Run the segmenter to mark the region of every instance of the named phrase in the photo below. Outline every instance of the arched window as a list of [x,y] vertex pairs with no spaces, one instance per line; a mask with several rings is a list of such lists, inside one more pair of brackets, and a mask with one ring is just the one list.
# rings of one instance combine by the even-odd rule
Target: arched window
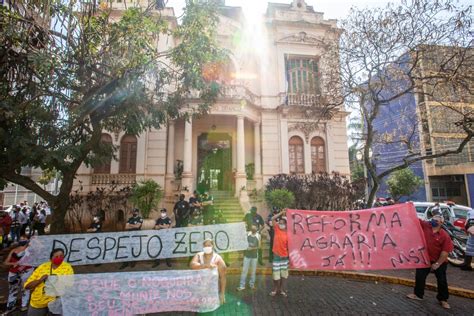
[[296,136],[294,136],[290,138],[289,143],[289,157],[290,173],[304,174],[304,145],[303,141],[300,137]]
[[311,150],[312,168],[312,172],[315,173],[326,172],[325,151],[325,144],[324,140],[320,137],[314,137],[311,141]]
[[122,139],[120,144],[119,173],[136,173],[137,148],[137,140],[135,136],[131,135],[125,135]]
[[[111,170],[111,162],[112,158],[110,157],[109,159],[105,160],[100,164],[98,164],[93,167],[95,175],[96,174],[110,174]],[[101,137],[100,143],[106,145],[111,146],[112,144],[112,137],[108,134],[102,134]]]

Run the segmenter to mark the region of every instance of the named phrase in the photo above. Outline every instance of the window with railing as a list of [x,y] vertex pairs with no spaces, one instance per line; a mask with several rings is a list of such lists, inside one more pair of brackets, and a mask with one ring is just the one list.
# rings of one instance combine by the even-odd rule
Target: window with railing
[[[315,100],[311,99],[314,98],[320,94],[320,77],[318,63],[319,59],[313,57],[291,56],[287,56],[286,61],[286,67],[288,90],[287,92],[290,98],[303,97],[303,101],[310,102]],[[289,101],[295,101],[290,99]]]
[[297,136],[292,136],[289,141],[289,161],[290,173],[304,174],[304,144],[301,138]]
[[132,135],[126,135],[122,138],[120,146],[119,171],[121,173],[136,173],[137,151],[137,138]]
[[311,150],[312,168],[312,172],[315,173],[319,173],[324,172],[326,171],[325,150],[325,144],[324,140],[320,137],[314,137],[311,141]]

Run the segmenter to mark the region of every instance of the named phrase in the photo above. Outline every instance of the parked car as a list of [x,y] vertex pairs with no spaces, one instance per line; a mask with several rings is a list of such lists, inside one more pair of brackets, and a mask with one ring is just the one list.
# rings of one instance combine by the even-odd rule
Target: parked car
[[[467,213],[472,209],[466,206],[458,205],[452,203],[439,203],[440,209],[446,221],[450,222],[454,225],[458,227],[463,229],[464,227],[467,216]],[[417,212],[417,215],[420,219],[425,220],[432,218],[431,211],[435,207],[435,202],[414,202],[415,207]]]

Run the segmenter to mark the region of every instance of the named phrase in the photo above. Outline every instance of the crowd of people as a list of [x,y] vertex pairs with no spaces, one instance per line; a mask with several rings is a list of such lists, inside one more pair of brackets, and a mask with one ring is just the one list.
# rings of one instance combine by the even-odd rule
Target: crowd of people
[[[0,213],[3,234],[10,232],[10,238],[4,237],[4,241],[8,239],[13,246],[3,264],[9,267],[8,277],[9,287],[6,315],[13,312],[19,304],[22,311],[28,310],[28,315],[49,315],[48,304],[56,299],[45,294],[45,281],[52,275],[66,275],[75,273],[70,264],[64,261],[64,250],[55,248],[51,253],[49,261],[42,264],[36,268],[21,264],[20,260],[25,254],[31,236],[36,232],[30,228],[31,223],[24,220],[24,213],[28,219],[30,214],[45,214],[44,204],[35,204],[29,212],[24,203],[14,208],[12,216],[5,212]],[[287,286],[289,262],[286,210],[272,209],[266,220],[258,213],[256,207],[252,207],[243,219],[247,230],[246,235],[249,247],[244,252],[240,281],[237,291],[245,291],[248,285],[250,290],[256,290],[256,276],[257,264],[263,264],[262,241],[262,232],[266,227],[269,235],[269,260],[272,264],[272,272],[273,286],[269,296],[288,296]],[[439,286],[437,298],[443,308],[451,308],[447,301],[449,297],[447,277],[446,278],[448,252],[452,251],[453,245],[448,235],[441,227],[445,219],[439,209],[433,209],[430,221],[420,220],[431,263],[430,267],[416,269],[415,285],[413,294],[406,295],[411,299],[418,300],[423,299],[426,279],[429,273],[434,272]],[[227,222],[221,210],[215,211],[212,196],[208,194],[200,195],[196,192],[186,201],[184,195],[180,195],[173,209],[174,221],[165,207],[160,210],[160,216],[156,219],[154,229],[160,230],[175,227],[183,227],[218,224]],[[225,303],[227,259],[228,252],[222,255],[217,253],[212,239],[206,239],[203,243],[202,251],[196,254],[189,263],[190,269],[217,269],[219,277],[219,294],[221,304]],[[465,260],[465,269],[471,269],[472,256],[474,255],[474,212],[470,212],[465,229],[470,233]],[[143,221],[139,210],[135,208],[126,223],[125,230],[132,231],[142,229]],[[99,211],[86,232],[97,233],[102,231],[104,216]],[[121,267],[134,266],[136,262],[124,262]],[[165,259],[167,267],[172,267],[171,259]],[[160,265],[160,259],[153,262],[153,267]],[[42,235],[45,229],[36,229]],[[10,217],[10,221],[5,221],[6,217]],[[11,228],[8,232],[5,227]]]

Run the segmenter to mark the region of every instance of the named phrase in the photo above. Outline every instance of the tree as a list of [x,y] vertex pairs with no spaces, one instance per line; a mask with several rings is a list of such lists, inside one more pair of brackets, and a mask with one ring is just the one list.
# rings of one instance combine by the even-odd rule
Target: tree
[[[52,0],[48,1],[16,1],[7,6],[0,6],[1,39],[0,56],[0,181],[3,186],[8,182],[16,183],[34,192],[47,201],[53,210],[51,232],[57,233],[62,231],[75,175],[81,164],[89,165],[113,155],[115,149],[110,146],[99,146],[102,131],[124,131],[135,136],[150,128],[158,128],[172,119],[205,112],[214,101],[220,89],[214,82],[203,79],[202,70],[222,58],[223,52],[217,48],[214,35],[217,19],[215,1],[188,1],[180,24],[175,27],[153,6],[146,8],[133,7],[126,10],[119,17],[106,2],[97,7],[96,1],[87,2]],[[21,174],[22,166],[36,167],[45,170],[57,170],[62,179],[58,194],[52,195],[28,177]],[[171,49],[158,49],[157,41],[166,36],[173,36],[178,44]]]
[[139,208],[144,218],[148,218],[151,211],[158,206],[163,194],[160,185],[153,180],[149,179],[133,186],[131,193],[131,200],[134,205]]
[[266,199],[268,204],[280,210],[294,206],[295,198],[294,194],[291,192],[285,189],[276,189],[266,192]]
[[422,179],[415,175],[411,169],[407,168],[393,172],[389,177],[387,183],[391,195],[394,200],[397,201],[404,196],[408,197],[417,191],[417,190],[424,182]]
[[[340,75],[343,98],[350,109],[360,114],[363,127],[360,137],[364,155],[363,159],[370,179],[371,189],[367,203],[371,205],[383,179],[392,173],[424,160],[459,154],[474,136],[474,110],[462,104],[474,104],[472,71],[474,64],[472,29],[472,6],[458,6],[451,0],[405,0],[399,5],[390,4],[386,7],[367,10],[352,9],[350,15],[341,24],[342,31],[339,45],[327,48],[327,54],[332,54],[335,60],[340,60]],[[436,125],[443,124],[457,138],[448,146],[441,146],[430,136],[431,122]],[[380,159],[376,154],[382,147],[393,153],[388,161]],[[423,136],[418,132],[421,125]],[[375,157],[369,156],[372,149]]]

